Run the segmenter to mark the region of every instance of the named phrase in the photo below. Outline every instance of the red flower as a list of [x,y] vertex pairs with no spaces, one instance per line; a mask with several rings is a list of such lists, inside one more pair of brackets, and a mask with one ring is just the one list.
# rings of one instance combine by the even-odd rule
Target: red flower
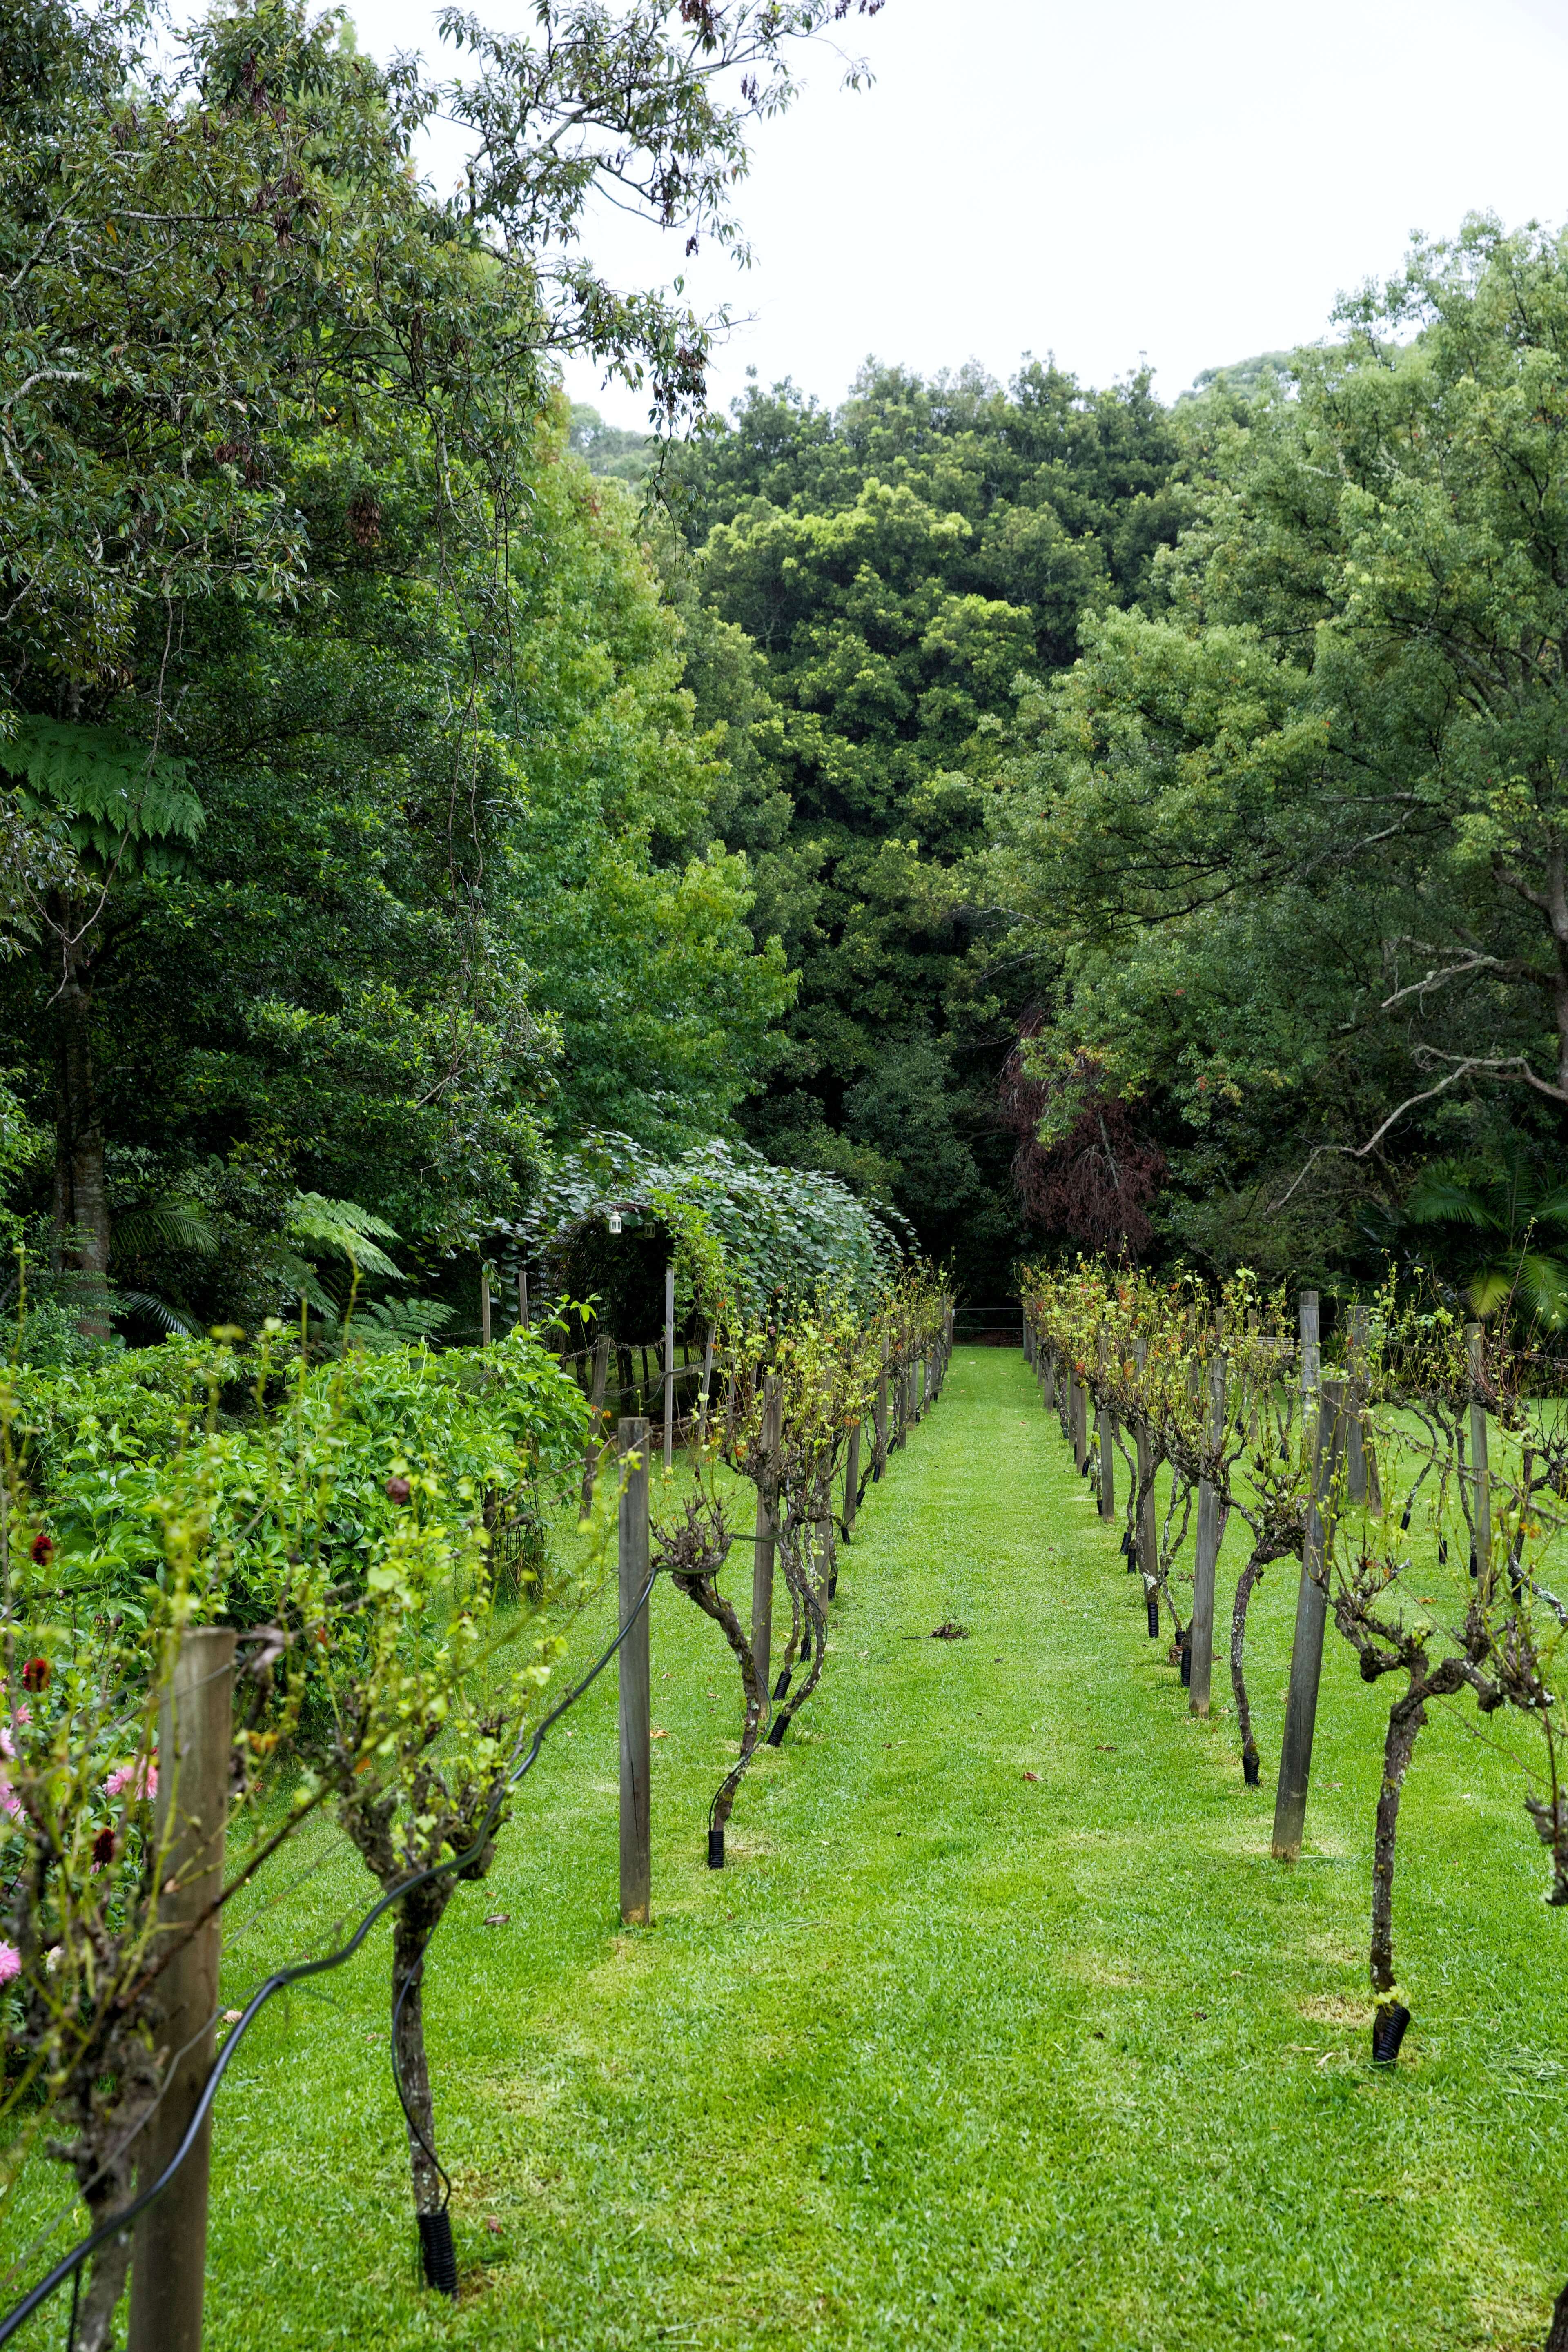
[[23,1667],[22,1677],[24,1687],[31,1693],[40,1693],[47,1688],[51,1678],[52,1669],[48,1659],[37,1656],[27,1661]]
[[93,1864],[95,1869],[104,1868],[113,1860],[116,1849],[116,1842],[113,1831],[110,1827],[105,1826],[100,1830],[94,1841],[92,1851]]
[[389,1498],[397,1506],[406,1505],[410,1499],[411,1488],[409,1479],[401,1475],[394,1475],[385,1482],[385,1491]]
[[40,1531],[34,1540],[31,1549],[31,1557],[34,1562],[39,1565],[47,1565],[54,1550],[53,1541],[47,1532]]

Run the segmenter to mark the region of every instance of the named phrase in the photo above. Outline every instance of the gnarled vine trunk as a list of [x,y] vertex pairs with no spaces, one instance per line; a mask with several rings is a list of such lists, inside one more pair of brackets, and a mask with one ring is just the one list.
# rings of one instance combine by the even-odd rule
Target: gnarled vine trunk
[[721,1783],[711,1808],[710,1828],[721,1832],[727,1825],[741,1782],[757,1746],[767,1705],[764,1679],[739,1614],[708,1573],[676,1574],[672,1577],[673,1583],[721,1628],[739,1665],[744,1699],[744,1715],[739,1759]]
[[1378,2008],[1387,2007],[1396,1980],[1394,1969],[1392,1906],[1399,1809],[1404,1786],[1418,1734],[1427,1720],[1425,1704],[1425,1684],[1411,1690],[1391,1708],[1385,1740],[1384,1772],[1377,1804],[1374,1838],[1370,1964],[1372,1988]]
[[395,1906],[392,1980],[393,2041],[395,2068],[404,2104],[416,2216],[440,2211],[444,2201],[443,2183],[437,2158],[433,2102],[423,2026],[422,1974],[426,1949],[452,1892],[452,1880],[436,1880],[410,1895]]
[[1243,1748],[1244,1779],[1248,1786],[1258,1786],[1260,1777],[1260,1759],[1254,1736],[1244,1668],[1246,1627],[1250,1599],[1267,1564],[1261,1552],[1255,1549],[1239,1577],[1233,1605],[1230,1643],[1230,1673]]
[[1300,1558],[1300,1545],[1266,1525],[1239,1578],[1233,1605],[1230,1648],[1230,1672],[1243,1745],[1244,1779],[1248,1786],[1258,1786],[1260,1779],[1260,1759],[1254,1734],[1245,1673],[1245,1643],[1250,1599],[1266,1568],[1280,1559]]
[[[130,2031],[123,2015],[112,2023],[100,2042],[101,2073],[69,2094],[57,2111],[61,2122],[74,2127],[75,2137],[47,2142],[47,2153],[70,2164],[75,2175],[94,2231],[131,2205],[136,2192],[137,2132],[155,2104],[161,2085],[159,2063],[144,2033]],[[130,2272],[133,2243],[133,2225],[108,2240],[95,2256],[80,2296],[75,2334],[79,2352],[111,2352],[114,2315]]]
[[804,1680],[792,1693],[787,1703],[777,1709],[768,1737],[771,1745],[780,1745],[789,1724],[815,1693],[825,1664],[826,1618],[811,1569],[811,1521],[787,1522],[781,1533],[780,1557],[797,1616],[803,1626],[802,1658],[809,1667]]

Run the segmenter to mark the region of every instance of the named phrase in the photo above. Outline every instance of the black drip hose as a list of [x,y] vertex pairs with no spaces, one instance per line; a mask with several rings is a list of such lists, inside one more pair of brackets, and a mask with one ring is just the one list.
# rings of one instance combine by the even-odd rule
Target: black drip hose
[[[495,1827],[507,1794],[531,1769],[552,1727],[584,1695],[618,1651],[647,1604],[659,1570],[654,1570],[625,1624],[576,1686],[540,1722],[525,1758],[498,1790],[477,1838],[466,1853],[430,1866],[384,1892],[368,1910],[345,1943],[333,1952],[277,1970],[258,1988],[219,2052],[180,2144],[158,2179],[69,2251],[0,2322],[0,2347],[8,2343],[31,2315],[110,2238],[121,2232],[166,2189],[195,2144],[228,2066],[256,2015],[277,1994],[294,1984],[341,1967],[357,1953],[373,1927],[394,1904],[437,1877],[458,1874],[481,1855]],[[414,2126],[396,2059],[395,2033],[391,2061],[401,2104]],[[422,2246],[427,2236],[420,2216]]]
[[[392,2068],[395,2086],[405,2116],[408,2130],[442,2182],[442,2196],[438,2212],[444,2216],[450,2202],[451,2182],[435,2150],[426,2138],[407,2095],[399,2063],[398,2034],[404,2005],[409,1992],[422,1982],[426,1954],[422,1951],[416,1965],[409,1970],[399,1989],[394,2007],[391,2044]],[[418,2217],[423,2238],[425,2221],[434,2217],[423,2214]]]

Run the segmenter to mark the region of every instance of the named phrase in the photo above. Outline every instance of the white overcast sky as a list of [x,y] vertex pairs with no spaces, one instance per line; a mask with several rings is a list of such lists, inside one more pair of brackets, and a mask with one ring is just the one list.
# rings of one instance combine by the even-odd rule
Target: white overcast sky
[[[762,130],[741,205],[756,258],[750,272],[704,264],[689,289],[750,315],[729,340],[712,385],[716,404],[741,389],[749,365],[836,402],[868,353],[931,372],[973,359],[1005,378],[1024,352],[1050,352],[1089,383],[1105,383],[1147,358],[1168,401],[1203,368],[1317,337],[1339,291],[1396,268],[1411,231],[1449,234],[1468,210],[1491,209],[1509,222],[1568,219],[1568,0],[1324,0],[1287,7],[1267,0],[889,0],[879,17],[844,28],[877,76],[869,91],[841,90],[839,64],[827,50],[803,56],[804,96],[791,114]],[[623,282],[666,283],[683,264],[673,241],[608,224],[595,255]],[[355,17],[367,49],[437,48],[426,0],[360,0]],[[645,424],[641,401],[574,368],[568,383],[617,424]],[[532,18],[525,0],[468,0],[486,21],[522,29]]]

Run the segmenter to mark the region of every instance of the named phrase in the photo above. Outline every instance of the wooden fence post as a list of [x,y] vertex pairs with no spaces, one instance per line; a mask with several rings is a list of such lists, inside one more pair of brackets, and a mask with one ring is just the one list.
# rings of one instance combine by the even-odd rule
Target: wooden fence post
[[1303,1289],[1299,1295],[1300,1386],[1304,1414],[1309,1410],[1320,1386],[1321,1370],[1320,1329],[1320,1300],[1318,1291]]
[[858,1510],[861,1424],[858,1419],[848,1431],[843,1519],[846,1541],[850,1539]]
[[599,1454],[605,1437],[605,1400],[612,1343],[608,1336],[602,1336],[595,1341],[592,1360],[589,1432],[585,1446],[582,1496],[582,1511],[584,1516],[591,1510]]
[[1486,1585],[1490,1574],[1491,1550],[1488,1422],[1484,1396],[1485,1352],[1484,1331],[1479,1323],[1465,1327],[1471,1383],[1469,1426],[1473,1481],[1472,1496],[1474,1544],[1471,1571]]
[[1349,1411],[1347,1419],[1345,1494],[1349,1503],[1358,1505],[1368,1501],[1367,1450],[1363,1403],[1364,1386],[1364,1367],[1368,1326],[1368,1309],[1359,1301],[1352,1307],[1349,1318],[1347,1361]]
[[[161,1712],[156,1822],[166,1889],[158,1901],[161,1926],[177,1929],[200,1917],[221,1894],[228,1805],[235,1631],[204,1626],[185,1630]],[[129,2336],[130,2352],[201,2352],[206,2248],[211,2117],[163,2195],[136,2220]],[[161,2035],[173,2053],[167,2088],[141,2135],[139,2179],[147,2186],[163,2172],[184,2137],[213,2065],[221,1943],[220,1918],[216,1915],[184,1941],[163,1972]]]
[[1310,1496],[1304,1544],[1271,1851],[1275,1859],[1294,1862],[1300,1855],[1309,1788],[1317,1700],[1328,1604],[1327,1575],[1335,1510],[1335,1480],[1344,1444],[1345,1389],[1341,1381],[1322,1383],[1315,1437]]
[[[1115,1517],[1114,1486],[1114,1420],[1109,1406],[1102,1402],[1099,1407],[1098,1423],[1100,1461],[1099,1475],[1099,1516],[1108,1522]],[[1098,1366],[1103,1375],[1109,1360],[1109,1342],[1102,1328],[1098,1336]]]
[[[1205,1718],[1210,1714],[1215,1591],[1221,1532],[1219,1495],[1213,1482],[1200,1477],[1194,1557],[1194,1589],[1190,1634],[1190,1712]],[[1209,1442],[1216,1450],[1223,1448],[1226,1428],[1226,1358],[1217,1353],[1209,1364],[1207,1432]]]
[[675,1390],[675,1266],[670,1261],[665,1270],[664,1457],[664,1466],[667,1476],[672,1472],[673,1461]]
[[[754,1660],[765,1688],[770,1684],[772,1618],[776,1534],[773,1517],[763,1484],[759,1482],[756,1515],[752,1615],[752,1643]],[[779,1447],[782,1436],[782,1381],[776,1374],[765,1378],[760,1443],[770,1462]]]
[[491,1344],[491,1297],[489,1262],[481,1261],[479,1280],[480,1340],[482,1348],[489,1349]]
[[1081,1477],[1088,1465],[1087,1393],[1074,1366],[1069,1370],[1069,1408],[1070,1433],[1073,1447],[1075,1470]]
[[[646,1605],[618,1651],[620,1912],[623,1924],[648,1924],[651,1895],[650,1700],[651,1670],[648,1611]],[[619,1625],[626,1628],[647,1581],[649,1559],[649,1423],[640,1417],[620,1420],[618,1429],[621,1477],[618,1528],[618,1581]]]
[[715,1334],[713,1327],[710,1325],[705,1342],[700,1380],[700,1428],[702,1440],[706,1442],[715,1343]]
[[530,1327],[530,1306],[528,1276],[525,1268],[520,1264],[517,1279],[520,1327],[526,1331]]
[[[1135,1553],[1142,1578],[1148,1613],[1150,1638],[1157,1638],[1159,1632],[1158,1562],[1154,1495],[1152,1473],[1152,1446],[1146,1420],[1140,1419],[1135,1428],[1136,1462],[1141,1502],[1134,1535]],[[1135,1360],[1140,1376],[1147,1367],[1147,1339],[1140,1334],[1135,1340]]]
[[875,1458],[873,1467],[873,1481],[879,1480],[885,1467],[888,1449],[889,1397],[888,1370],[889,1344],[885,1334],[882,1341],[881,1362],[874,1410],[875,1441]]

